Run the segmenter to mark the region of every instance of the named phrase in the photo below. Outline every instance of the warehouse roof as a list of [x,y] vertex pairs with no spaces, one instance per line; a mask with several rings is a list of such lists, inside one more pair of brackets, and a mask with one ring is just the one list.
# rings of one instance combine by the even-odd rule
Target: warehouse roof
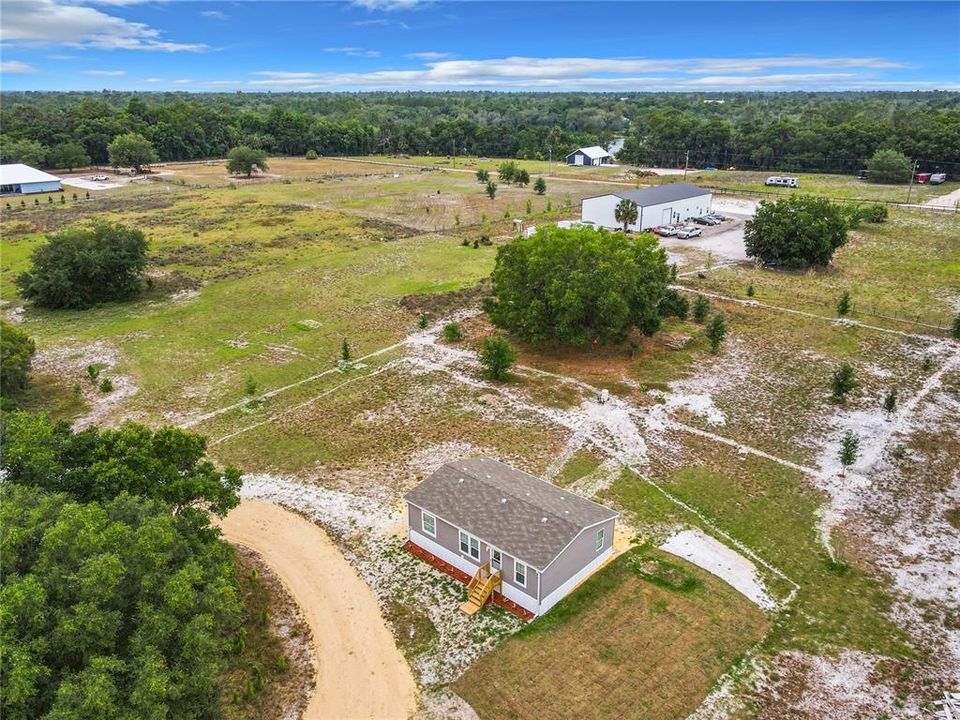
[[24,184],[55,181],[61,180],[61,178],[23,164],[18,163],[14,164],[6,164],[0,165],[0,185],[5,185]]
[[605,157],[612,157],[610,153],[600,146],[593,146],[580,148],[569,154],[573,155],[577,152],[581,152],[591,159],[597,159]]
[[406,495],[406,500],[542,571],[583,529],[616,517],[619,513],[490,458],[477,458],[451,462],[444,465]]
[[648,188],[611,193],[623,199],[633,200],[639,207],[644,207],[710,194],[710,190],[702,188],[686,183],[671,183]]

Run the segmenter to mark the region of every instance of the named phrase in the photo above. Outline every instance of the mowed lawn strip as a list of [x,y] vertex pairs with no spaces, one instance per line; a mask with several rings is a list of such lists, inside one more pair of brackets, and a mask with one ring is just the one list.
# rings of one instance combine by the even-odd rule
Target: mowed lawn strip
[[641,551],[633,549],[613,561],[544,616],[514,635],[472,666],[454,685],[455,691],[468,701],[482,719],[641,718],[663,720],[684,717],[702,701],[716,681],[770,626],[764,613],[725,583],[662,552],[653,555],[681,564],[703,584],[685,592],[660,587],[641,578],[628,561]]

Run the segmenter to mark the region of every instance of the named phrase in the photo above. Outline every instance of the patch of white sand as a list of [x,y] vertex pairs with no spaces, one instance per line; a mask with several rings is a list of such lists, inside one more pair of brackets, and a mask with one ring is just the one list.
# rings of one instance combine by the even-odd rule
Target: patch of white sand
[[778,609],[778,604],[768,592],[753,563],[721,542],[697,529],[687,529],[676,534],[660,545],[660,549],[682,558],[720,578],[764,610],[772,611]]

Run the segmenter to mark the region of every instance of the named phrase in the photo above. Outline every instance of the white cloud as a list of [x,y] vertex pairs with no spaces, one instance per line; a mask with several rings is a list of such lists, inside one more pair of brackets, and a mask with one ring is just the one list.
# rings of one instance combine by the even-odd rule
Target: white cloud
[[2,4],[3,22],[0,26],[0,38],[5,44],[34,46],[59,45],[105,49],[123,49],[171,52],[204,50],[207,46],[203,44],[178,43],[161,39],[161,32],[142,23],[131,22],[90,7],[60,3],[55,0],[5,0]]
[[452,53],[427,51],[427,52],[408,53],[406,57],[417,59],[432,61],[446,59],[454,57]]
[[[799,56],[760,58],[684,58],[667,60],[640,58],[547,58],[517,57],[477,60],[449,60],[440,58],[441,53],[418,53],[410,56],[428,61],[422,67],[402,70],[379,70],[368,72],[319,72],[261,71],[250,84],[254,86],[306,90],[326,90],[338,88],[392,89],[497,88],[511,89],[644,91],[651,90],[697,90],[764,89],[768,90],[839,89],[858,84],[862,87],[874,80],[876,71],[905,65],[877,58]],[[332,48],[328,51],[359,50],[355,48]]]
[[222,20],[228,19],[228,16],[224,13],[220,11],[216,10],[208,10],[200,13],[201,16],[211,19]]
[[15,74],[21,74],[37,72],[37,68],[21,61],[12,60],[0,62],[0,73]]
[[82,74],[90,76],[117,77],[124,76],[127,74],[125,70],[102,70],[95,69],[89,70],[82,71]]
[[373,19],[353,21],[351,25],[361,27],[372,26],[389,26],[391,21],[384,18],[377,18]]
[[380,57],[381,53],[375,50],[368,50],[357,47],[328,47],[323,50],[328,53],[342,54],[353,57],[372,58]]
[[352,0],[353,5],[364,8],[368,10],[378,10],[390,12],[390,11],[411,9],[419,5],[426,4],[421,0]]

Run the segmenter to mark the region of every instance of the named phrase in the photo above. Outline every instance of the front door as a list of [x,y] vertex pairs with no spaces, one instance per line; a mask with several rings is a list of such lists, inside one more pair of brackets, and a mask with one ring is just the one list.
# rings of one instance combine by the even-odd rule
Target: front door
[[576,155],[575,156],[575,165],[583,165],[584,163],[584,157],[582,154],[578,154]]
[[502,569],[502,552],[498,549],[490,547],[490,564],[491,572],[495,572]]

